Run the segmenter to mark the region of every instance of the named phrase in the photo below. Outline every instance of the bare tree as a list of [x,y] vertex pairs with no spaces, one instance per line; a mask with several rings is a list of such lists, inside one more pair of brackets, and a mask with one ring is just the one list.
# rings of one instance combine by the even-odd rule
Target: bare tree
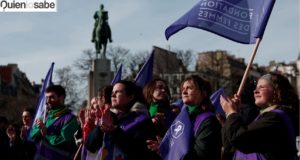
[[[59,81],[58,83],[63,83],[64,86],[69,84],[68,82],[72,80],[72,79],[77,81],[75,82],[71,82],[74,83],[70,85],[70,87],[75,86],[77,86],[73,88],[69,88],[69,90],[74,92],[74,93],[87,93],[88,77],[89,73],[92,69],[92,64],[96,57],[96,53],[91,49],[87,49],[89,50],[84,50],[80,57],[73,63],[72,67],[69,66],[61,69],[57,71],[57,73]],[[129,50],[121,47],[117,47],[109,46],[107,52],[108,58],[111,59],[113,67],[116,71],[118,66],[122,63],[126,63],[125,59],[126,59],[127,55],[129,52]],[[82,96],[78,94],[76,95],[70,95],[71,96]],[[73,103],[73,99],[69,99],[72,100],[68,103]],[[77,70],[72,71],[73,67]],[[83,98],[86,95],[82,95]]]
[[107,53],[109,59],[111,60],[112,64],[111,64],[113,68],[115,71],[119,69],[118,68],[122,62],[123,65],[126,65],[123,63],[126,63],[126,58],[129,53],[129,49],[121,48],[123,47],[119,46],[115,47],[110,45],[108,48],[106,53]]
[[[96,56],[95,52],[90,49],[88,50],[84,50],[83,53],[80,58],[79,58],[74,62],[73,66],[77,69],[78,69],[80,75],[79,80],[82,81],[86,81],[88,77],[89,72],[92,68],[92,61],[96,58],[95,54]],[[127,58],[126,58],[129,54],[129,50],[121,47],[119,46],[115,47],[111,45],[107,47],[107,56],[111,61],[111,65],[113,70],[116,71],[122,62],[123,66],[126,65],[127,61]]]
[[135,54],[129,54],[127,57],[127,59],[126,70],[124,70],[126,75],[126,79],[130,79],[131,80],[135,77],[146,61],[150,54],[148,51],[141,51]]
[[193,51],[191,50],[185,50],[187,51],[181,50],[176,50],[174,51],[176,54],[177,58],[181,60],[184,66],[189,70],[191,70],[191,67],[192,69],[195,63],[195,59],[194,56],[195,58]]
[[75,108],[81,104],[82,100],[80,94],[80,81],[78,81],[79,77],[76,73],[73,72],[71,66],[67,66],[60,69],[58,69],[55,71],[55,75],[57,80],[56,84],[59,84],[66,88],[66,105],[72,108]]
[[83,80],[87,80],[88,74],[89,72],[92,68],[92,60],[95,59],[95,55],[97,55],[90,49],[88,50],[84,50],[83,53],[80,58],[79,58],[74,62],[73,66],[78,69],[78,70],[80,73],[80,77],[79,77],[81,81]]

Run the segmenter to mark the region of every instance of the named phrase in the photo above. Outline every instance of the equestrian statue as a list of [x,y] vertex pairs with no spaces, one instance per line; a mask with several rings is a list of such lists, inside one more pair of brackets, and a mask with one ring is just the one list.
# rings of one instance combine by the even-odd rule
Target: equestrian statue
[[[106,48],[108,40],[109,40],[110,44],[112,42],[110,26],[108,24],[108,12],[106,11],[104,11],[104,6],[102,3],[99,10],[95,12],[94,17],[95,22],[92,36],[92,42],[95,43],[96,55],[96,59],[98,59],[98,56],[99,54],[101,59],[106,59]],[[103,50],[101,54],[101,52],[102,48]]]

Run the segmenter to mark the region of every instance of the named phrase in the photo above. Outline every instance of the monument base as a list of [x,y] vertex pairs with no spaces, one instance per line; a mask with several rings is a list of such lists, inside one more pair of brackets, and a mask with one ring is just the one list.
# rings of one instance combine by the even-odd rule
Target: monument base
[[88,86],[89,86],[88,104],[90,104],[90,102],[89,102],[93,97],[97,96],[97,93],[99,89],[105,86],[110,85],[113,78],[114,73],[111,71],[110,64],[110,60],[106,59],[94,59],[92,63],[92,69],[89,74],[89,82]]

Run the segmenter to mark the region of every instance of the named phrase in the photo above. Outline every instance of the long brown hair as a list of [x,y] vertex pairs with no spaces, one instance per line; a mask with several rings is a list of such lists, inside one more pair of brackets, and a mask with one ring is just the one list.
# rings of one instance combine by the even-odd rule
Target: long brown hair
[[[159,81],[163,82],[166,86],[167,86],[167,82],[164,80],[160,78],[157,78],[152,80],[148,83],[147,83],[143,89],[143,94],[147,103],[150,104],[152,101],[153,97],[153,93],[156,87],[156,83]],[[167,87],[165,89],[168,96],[170,99],[170,92],[169,87]]]
[[278,73],[270,73],[260,77],[269,81],[271,84],[274,90],[273,95],[273,103],[277,104],[282,109],[288,113],[294,124],[295,130],[295,134],[298,135],[299,133],[299,100],[296,91],[286,77]]

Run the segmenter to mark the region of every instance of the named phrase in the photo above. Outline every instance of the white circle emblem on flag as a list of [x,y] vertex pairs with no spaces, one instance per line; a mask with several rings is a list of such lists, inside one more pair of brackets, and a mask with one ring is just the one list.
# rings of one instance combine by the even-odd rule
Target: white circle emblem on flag
[[181,136],[184,130],[184,124],[180,121],[176,121],[175,123],[171,125],[171,131],[172,137],[174,137],[176,139]]

